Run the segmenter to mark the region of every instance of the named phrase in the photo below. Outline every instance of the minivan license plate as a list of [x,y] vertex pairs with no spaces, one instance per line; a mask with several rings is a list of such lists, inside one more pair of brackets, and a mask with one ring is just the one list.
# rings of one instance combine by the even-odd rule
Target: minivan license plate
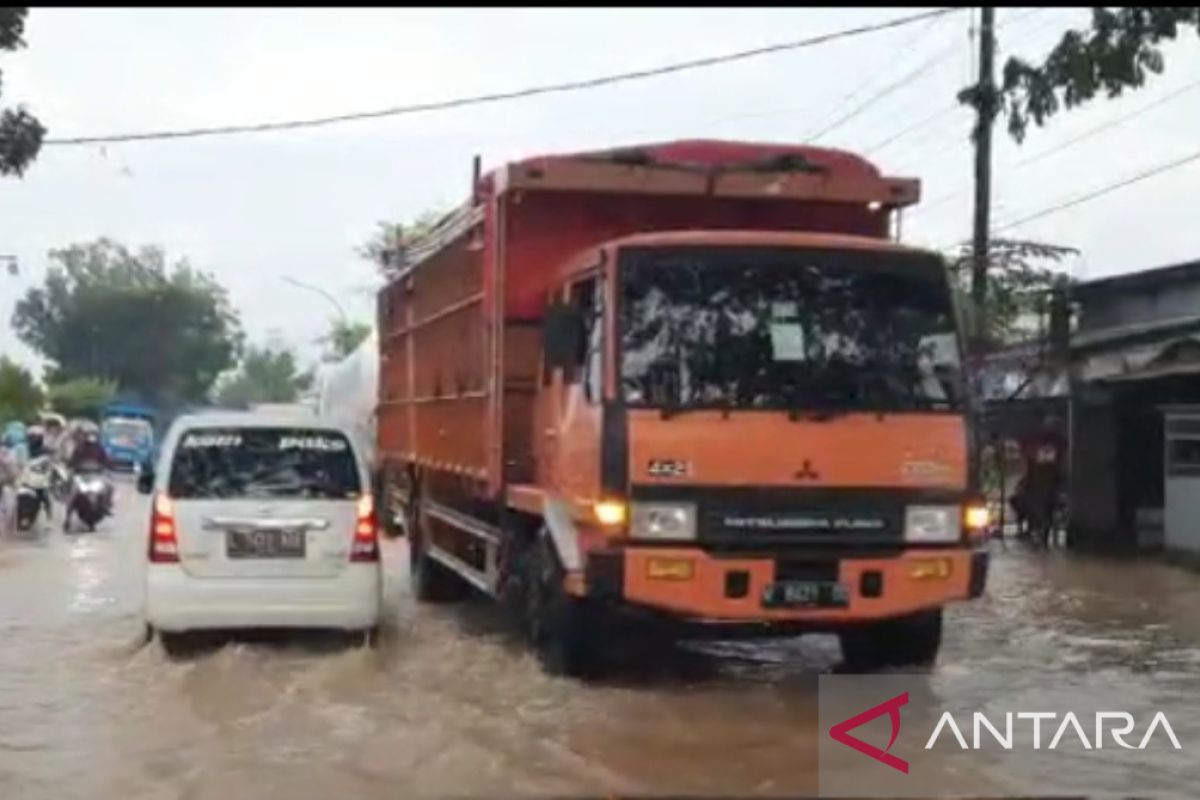
[[849,606],[849,594],[845,586],[836,582],[820,581],[782,581],[767,586],[763,595],[763,606],[770,608],[843,608]]
[[300,530],[253,530],[249,531],[227,531],[227,554],[230,559],[265,558],[305,558],[305,533]]

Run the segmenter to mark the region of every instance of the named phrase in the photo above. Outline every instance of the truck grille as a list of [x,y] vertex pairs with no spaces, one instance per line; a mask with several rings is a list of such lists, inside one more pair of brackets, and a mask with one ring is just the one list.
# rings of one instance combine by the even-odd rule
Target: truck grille
[[697,504],[698,542],[703,546],[715,549],[745,549],[795,546],[827,548],[832,550],[869,548],[894,549],[903,544],[905,506],[911,503],[955,503],[961,501],[961,492],[935,492],[900,489],[757,489],[723,488],[701,489],[686,487],[634,487],[632,495],[635,500],[693,502]]

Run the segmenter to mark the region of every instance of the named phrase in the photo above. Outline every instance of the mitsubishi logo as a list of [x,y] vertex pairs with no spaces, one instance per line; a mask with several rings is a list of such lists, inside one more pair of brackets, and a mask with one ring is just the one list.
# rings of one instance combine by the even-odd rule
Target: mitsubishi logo
[[801,469],[795,472],[793,477],[798,480],[815,480],[820,477],[818,472],[814,469],[810,460],[806,458],[802,464]]

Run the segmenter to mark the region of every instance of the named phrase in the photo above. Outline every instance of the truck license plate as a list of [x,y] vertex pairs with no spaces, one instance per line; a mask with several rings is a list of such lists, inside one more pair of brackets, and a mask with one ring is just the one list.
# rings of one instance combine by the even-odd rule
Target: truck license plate
[[227,532],[227,554],[230,559],[305,558],[305,533],[300,530],[256,530],[246,531],[232,530]]
[[843,608],[849,606],[849,593],[845,586],[836,582],[818,581],[784,581],[768,585],[764,591],[763,606],[769,608]]

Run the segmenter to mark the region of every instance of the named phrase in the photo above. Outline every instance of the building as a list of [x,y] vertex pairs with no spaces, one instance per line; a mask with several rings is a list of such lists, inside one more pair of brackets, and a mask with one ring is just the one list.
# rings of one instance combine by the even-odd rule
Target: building
[[1168,407],[1200,406],[1200,262],[1196,261],[1076,284],[1071,294],[1078,320],[1070,344],[1070,542],[1073,547],[1104,550],[1158,550],[1164,545],[1165,449],[1164,410]]

